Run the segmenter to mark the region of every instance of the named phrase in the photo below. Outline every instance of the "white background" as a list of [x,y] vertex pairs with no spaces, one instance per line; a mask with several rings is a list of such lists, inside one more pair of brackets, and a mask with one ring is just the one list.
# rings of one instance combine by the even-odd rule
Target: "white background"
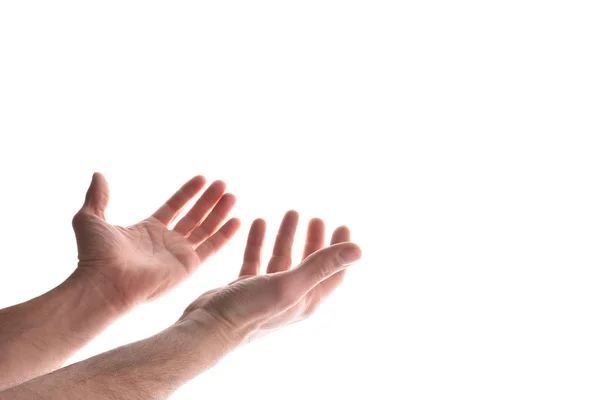
[[264,1],[162,2],[2,1],[0,5],[0,153],[1,209],[0,308],[28,299],[58,285],[76,266],[76,247],[70,224],[95,170],[106,174],[113,194],[108,215],[111,222],[128,225],[147,216],[187,179],[197,173],[226,181],[239,200],[235,213],[245,222],[236,240],[176,291],[119,320],[72,361],[156,333],[177,319],[185,306],[203,291],[236,278],[249,222],[259,216],[267,218],[272,236],[286,208],[298,209],[304,225],[311,216],[323,217],[328,225],[349,224],[364,252],[364,260],[351,268],[346,283],[312,319],[249,345],[181,389],[173,398],[218,398],[531,399],[597,399],[600,395],[600,145],[600,13],[594,1]]

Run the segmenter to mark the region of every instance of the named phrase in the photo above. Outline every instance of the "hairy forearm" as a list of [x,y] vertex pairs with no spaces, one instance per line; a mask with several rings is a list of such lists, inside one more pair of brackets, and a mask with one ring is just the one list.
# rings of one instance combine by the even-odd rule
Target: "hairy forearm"
[[60,285],[43,295],[24,303],[0,310],[0,390],[10,387],[58,368],[72,355],[124,312],[123,308],[116,307],[114,302],[108,301],[107,297],[110,293],[110,287],[96,277],[93,281],[84,271],[77,271]]
[[66,400],[77,399],[145,400],[164,399],[185,382],[209,368],[225,355],[229,348],[219,333],[208,325],[204,327],[194,322],[182,322],[154,336],[107,352],[30,381],[0,393],[0,400],[43,399],[51,400],[56,399]]

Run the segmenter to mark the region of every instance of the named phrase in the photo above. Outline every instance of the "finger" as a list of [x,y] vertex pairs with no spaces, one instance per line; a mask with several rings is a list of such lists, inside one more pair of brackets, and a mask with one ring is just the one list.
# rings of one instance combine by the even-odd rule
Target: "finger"
[[334,233],[332,235],[331,241],[331,245],[344,242],[349,242],[351,239],[351,234],[350,229],[346,226],[339,226],[339,227],[335,229]]
[[227,193],[219,200],[217,204],[202,223],[192,231],[188,239],[192,244],[192,246],[196,247],[214,233],[221,226],[236,203],[236,199],[233,194]]
[[306,240],[303,253],[302,260],[303,260],[311,254],[320,249],[324,247],[325,243],[325,224],[321,219],[315,218],[310,220],[308,225],[307,232]]
[[[306,300],[309,304],[309,308],[313,310],[337,288],[343,281],[347,269],[343,269],[320,283],[308,294],[309,299]],[[340,226],[333,232],[331,240],[331,245],[350,241],[351,237],[351,233],[349,228],[345,226]]]
[[151,216],[167,226],[173,221],[183,208],[192,198],[198,194],[206,182],[205,178],[199,175],[194,177],[187,182]]
[[92,180],[88,189],[82,209],[90,212],[103,219],[104,219],[104,212],[108,204],[110,192],[107,180],[101,173],[95,172],[93,175]]
[[260,270],[262,247],[263,247],[266,231],[266,222],[262,219],[256,219],[252,224],[249,232],[242,265],[239,276],[251,276],[258,275]]
[[196,252],[201,263],[203,263],[209,258],[221,249],[235,234],[239,230],[240,224],[240,220],[236,218],[232,218],[226,223],[214,234],[196,248]]
[[290,278],[294,280],[294,291],[300,291],[303,297],[311,290],[320,283],[346,268],[361,257],[361,251],[357,244],[349,242],[344,243],[339,243],[320,250],[314,253],[302,262],[298,267],[286,272]]
[[293,242],[299,218],[298,212],[292,210],[287,212],[283,218],[278,231],[273,250],[272,256],[267,267],[267,273],[273,273],[288,270],[292,264],[292,250]]
[[[301,301],[295,305],[295,308],[289,310],[292,314],[297,316],[301,319],[305,318],[313,314],[313,313],[319,306],[343,281],[346,270],[346,268],[343,269],[322,281],[303,296]],[[349,228],[345,226],[336,227],[331,239],[331,245],[345,242],[349,242],[351,237]]]
[[215,205],[223,195],[225,192],[226,186],[223,181],[215,181],[210,185],[194,205],[188,212],[175,226],[173,230],[187,237],[192,230],[199,224]]

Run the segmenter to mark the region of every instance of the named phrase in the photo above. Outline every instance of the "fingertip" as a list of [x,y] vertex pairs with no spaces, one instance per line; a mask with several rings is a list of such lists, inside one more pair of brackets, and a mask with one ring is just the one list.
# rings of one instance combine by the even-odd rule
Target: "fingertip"
[[107,181],[105,176],[102,173],[98,172],[94,172],[92,178],[92,184],[102,184],[106,186],[107,185]]
[[211,185],[211,187],[221,189],[219,190],[223,192],[225,191],[227,187],[226,183],[222,180],[215,180]]
[[247,243],[250,245],[262,246],[265,237],[266,231],[266,222],[263,218],[258,218],[253,221],[249,230],[248,235]]
[[339,248],[339,255],[341,260],[344,265],[349,265],[359,260],[362,256],[362,249],[355,243],[351,242],[342,243],[337,245]]
[[343,225],[342,226],[338,226],[334,231],[331,238],[331,244],[335,244],[343,242],[349,242],[351,238],[351,232],[350,230],[347,226]]
[[232,238],[239,230],[241,226],[241,220],[238,218],[231,218],[221,227],[220,231],[224,233],[226,237]]
[[311,218],[308,223],[308,226],[311,227],[324,227],[325,225],[324,221],[320,218],[314,217],[316,218]]
[[345,225],[340,225],[342,226],[338,226],[335,230],[334,233],[339,232],[348,232],[350,231],[349,227]]
[[298,220],[299,218],[299,214],[296,210],[292,209],[287,211],[284,216],[285,219],[291,219]]
[[237,199],[235,195],[231,193],[227,193],[222,196],[221,201],[226,201],[232,204],[233,206],[237,201]]
[[190,179],[190,183],[196,187],[203,187],[206,182],[206,178],[202,175],[197,175]]
[[103,213],[108,204],[110,192],[107,180],[101,172],[94,172],[89,186],[87,191],[82,209],[86,209],[103,218]]
[[191,196],[198,193],[206,183],[206,179],[201,175],[196,175],[188,180],[180,189],[179,191],[184,191],[186,195]]
[[256,218],[252,223],[252,227],[254,227],[257,229],[262,230],[266,230],[266,220],[262,218]]
[[239,218],[235,217],[233,218],[232,218],[227,222],[232,225],[231,226],[235,228],[236,232],[240,227],[241,225],[241,221]]

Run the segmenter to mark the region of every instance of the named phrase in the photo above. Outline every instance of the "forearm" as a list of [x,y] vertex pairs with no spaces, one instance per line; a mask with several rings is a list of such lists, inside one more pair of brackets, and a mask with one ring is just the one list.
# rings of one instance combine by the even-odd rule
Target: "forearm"
[[194,322],[185,322],[176,325],[154,336],[107,352],[30,381],[0,393],[0,400],[8,400],[59,399],[63,400],[80,399],[92,400],[101,399],[114,399],[143,400],[164,399],[185,382],[209,368],[225,355],[229,348],[221,338],[220,334],[208,326],[204,327]]
[[97,278],[93,280],[83,271],[77,271],[60,285],[43,295],[24,303],[0,310],[0,390],[10,387],[60,367],[69,357],[82,347],[125,311],[106,298],[111,294],[109,286]]

